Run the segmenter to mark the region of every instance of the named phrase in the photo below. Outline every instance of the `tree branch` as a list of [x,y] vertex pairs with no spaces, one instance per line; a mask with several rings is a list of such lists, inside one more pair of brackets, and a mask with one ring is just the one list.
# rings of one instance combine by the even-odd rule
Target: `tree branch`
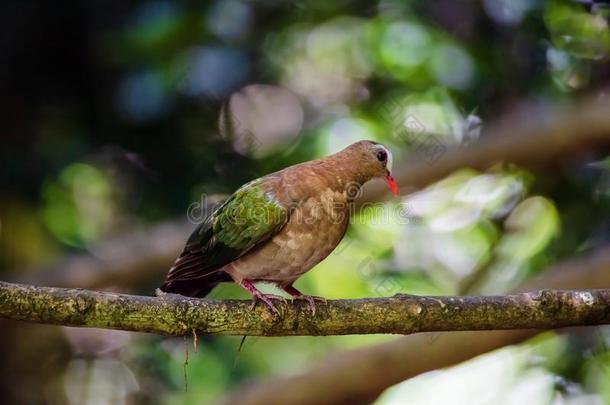
[[503,296],[434,297],[402,295],[386,298],[330,301],[319,305],[314,317],[304,302],[280,305],[281,316],[276,316],[266,307],[259,305],[252,311],[250,301],[222,301],[195,299],[172,295],[150,297],[98,292],[88,290],[39,287],[0,282],[0,318],[70,326],[93,327],[148,332],[166,335],[184,335],[193,332],[212,335],[238,335],[271,336],[369,334],[380,333],[407,334],[428,331],[443,331],[529,329],[549,329],[569,326],[610,324],[610,290],[569,291],[565,290],[547,290]]

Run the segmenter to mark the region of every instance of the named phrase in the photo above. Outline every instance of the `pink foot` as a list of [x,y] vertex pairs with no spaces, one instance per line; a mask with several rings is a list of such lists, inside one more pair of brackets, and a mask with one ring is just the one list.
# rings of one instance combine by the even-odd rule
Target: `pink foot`
[[299,291],[291,285],[282,288],[295,299],[308,301],[307,302],[310,310],[314,316],[316,312],[316,301],[319,302],[327,303],[327,300],[325,298],[317,296],[304,295]]
[[251,309],[254,309],[256,303],[259,299],[265,303],[272,311],[279,315],[281,315],[279,311],[275,306],[272,301],[274,299],[283,301],[285,303],[287,302],[286,298],[278,295],[270,294],[265,294],[256,289],[256,288],[251,282],[247,280],[243,280],[240,284],[241,286],[252,294],[252,304]]
[[295,296],[294,299],[304,300],[307,301],[309,309],[311,310],[313,316],[316,314],[316,301],[321,302],[325,304],[327,303],[327,301],[324,297],[305,295]]

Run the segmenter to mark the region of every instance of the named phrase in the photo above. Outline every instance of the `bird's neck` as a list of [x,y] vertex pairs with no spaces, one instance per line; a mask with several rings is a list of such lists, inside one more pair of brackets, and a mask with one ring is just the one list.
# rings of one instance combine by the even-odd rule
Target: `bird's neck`
[[357,162],[351,162],[340,155],[332,155],[320,160],[320,166],[327,183],[328,187],[335,191],[347,192],[348,197],[353,197],[358,194],[360,189],[370,178],[363,174]]

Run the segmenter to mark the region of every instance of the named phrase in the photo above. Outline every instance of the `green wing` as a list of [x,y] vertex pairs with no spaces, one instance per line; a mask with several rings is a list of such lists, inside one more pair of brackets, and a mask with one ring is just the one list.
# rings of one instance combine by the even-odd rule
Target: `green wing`
[[[273,196],[265,190],[263,177],[241,187],[220,207],[195,229],[182,252],[169,272],[165,284],[161,287],[163,291],[180,293],[186,295],[201,295],[200,291],[186,291],[205,287],[205,279],[213,284],[210,289],[219,282],[231,280],[226,273],[219,271],[221,267],[235,260],[264,243],[283,228],[288,219],[288,209],[275,200]],[[191,280],[198,283],[184,283]]]

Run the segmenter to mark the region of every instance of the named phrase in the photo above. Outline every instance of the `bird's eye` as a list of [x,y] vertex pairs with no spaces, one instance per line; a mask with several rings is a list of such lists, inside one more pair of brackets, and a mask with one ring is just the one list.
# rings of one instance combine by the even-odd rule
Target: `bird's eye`
[[387,153],[384,151],[382,150],[377,152],[377,159],[382,162],[386,161],[387,157]]

